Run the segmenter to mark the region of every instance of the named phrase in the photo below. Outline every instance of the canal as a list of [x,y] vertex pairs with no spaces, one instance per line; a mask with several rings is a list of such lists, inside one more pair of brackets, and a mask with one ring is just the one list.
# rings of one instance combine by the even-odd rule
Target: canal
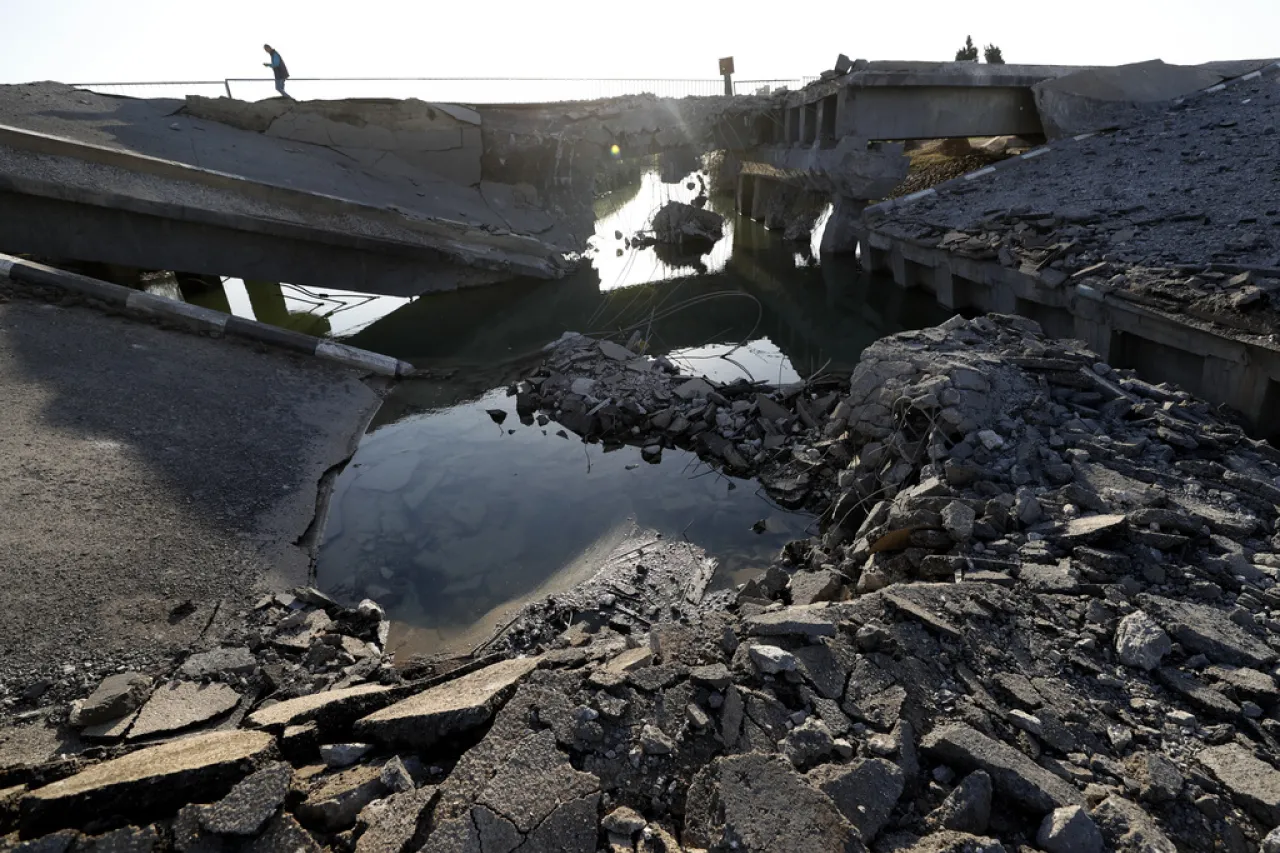
[[[626,339],[638,329],[654,354],[665,354],[687,372],[726,382],[741,376],[785,384],[818,374],[850,371],[864,348],[885,334],[940,323],[948,315],[930,297],[864,276],[853,258],[817,259],[811,245],[789,244],[750,219],[734,217],[730,200],[710,202],[726,219],[726,236],[705,256],[682,257],[625,243],[667,199],[689,201],[701,191],[697,175],[666,185],[653,173],[598,201],[595,246],[579,271],[562,281],[515,280],[493,286],[406,299],[314,291],[262,283],[230,281],[203,302],[400,358],[430,371],[433,378],[399,382],[366,433],[353,460],[337,479],[318,560],[318,586],[346,602],[371,597],[385,605],[396,621],[391,643],[402,656],[465,649],[531,597],[553,593],[578,576],[583,563],[635,531],[691,542],[718,560],[712,589],[729,587],[767,565],[785,542],[817,532],[812,517],[776,506],[753,481],[729,478],[682,451],[667,452],[657,465],[642,462],[638,448],[613,449],[582,441],[553,422],[521,424],[506,389],[537,364],[542,348],[568,330]],[[177,283],[152,282],[152,290],[179,296]],[[492,409],[511,415],[497,424]]]

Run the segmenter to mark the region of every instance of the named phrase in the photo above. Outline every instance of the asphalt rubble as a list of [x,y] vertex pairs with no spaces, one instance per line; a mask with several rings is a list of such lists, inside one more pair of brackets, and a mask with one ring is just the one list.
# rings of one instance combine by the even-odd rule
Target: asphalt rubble
[[[0,847],[29,850],[656,851],[1243,851],[1280,849],[1278,677],[1280,455],[1198,399],[1107,366],[1076,342],[1048,340],[1025,318],[992,315],[885,338],[867,349],[852,376],[782,386],[687,377],[643,347],[569,334],[548,349],[542,366],[510,390],[519,418],[554,421],[587,440],[635,445],[655,462],[670,447],[688,447],[729,472],[757,476],[774,498],[823,512],[822,534],[790,544],[760,576],[728,593],[708,596],[698,580],[652,582],[645,560],[625,561],[631,588],[622,596],[597,586],[533,605],[478,659],[399,667],[381,654],[387,622],[373,601],[346,608],[311,589],[265,599],[246,616],[243,642],[186,659],[166,683],[122,672],[71,709],[64,724],[112,726],[116,742],[62,760],[0,772]],[[235,708],[192,721],[193,694],[209,708],[228,706],[234,692]]]
[[[994,262],[1036,277],[1042,286],[1095,299],[1109,296],[1274,341],[1280,314],[1280,244],[1275,236],[1280,220],[1280,186],[1274,178],[1280,119],[1280,83],[1271,71],[1258,78],[1136,114],[1131,126],[1054,146],[1050,154],[1009,164],[1000,170],[888,212],[871,211],[868,224],[883,233],[978,260]],[[1026,186],[1035,185],[1035,202],[1028,204]]]

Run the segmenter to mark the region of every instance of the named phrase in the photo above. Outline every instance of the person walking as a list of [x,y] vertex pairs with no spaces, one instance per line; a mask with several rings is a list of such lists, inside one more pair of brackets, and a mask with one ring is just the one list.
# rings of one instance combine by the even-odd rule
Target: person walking
[[285,91],[285,82],[290,76],[286,65],[280,54],[268,44],[264,44],[264,50],[270,55],[270,63],[264,63],[264,67],[272,68],[275,79],[275,87],[281,96],[292,100],[291,96]]

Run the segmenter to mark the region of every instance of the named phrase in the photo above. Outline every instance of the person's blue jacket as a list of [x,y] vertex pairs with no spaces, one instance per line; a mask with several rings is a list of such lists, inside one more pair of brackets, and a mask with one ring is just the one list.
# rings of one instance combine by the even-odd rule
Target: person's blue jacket
[[278,51],[273,50],[270,55],[271,59],[271,65],[275,78],[279,80],[288,79],[290,77],[287,67]]

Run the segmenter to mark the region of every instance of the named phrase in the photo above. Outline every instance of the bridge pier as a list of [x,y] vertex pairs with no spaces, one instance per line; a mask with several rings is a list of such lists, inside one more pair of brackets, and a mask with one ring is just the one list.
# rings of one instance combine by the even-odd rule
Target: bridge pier
[[833,209],[824,231],[820,250],[823,255],[834,254],[853,254],[858,250],[861,215],[870,202],[839,196],[833,202]]
[[756,184],[756,176],[744,173],[738,174],[735,201],[735,211],[740,215],[751,215],[753,207]]

